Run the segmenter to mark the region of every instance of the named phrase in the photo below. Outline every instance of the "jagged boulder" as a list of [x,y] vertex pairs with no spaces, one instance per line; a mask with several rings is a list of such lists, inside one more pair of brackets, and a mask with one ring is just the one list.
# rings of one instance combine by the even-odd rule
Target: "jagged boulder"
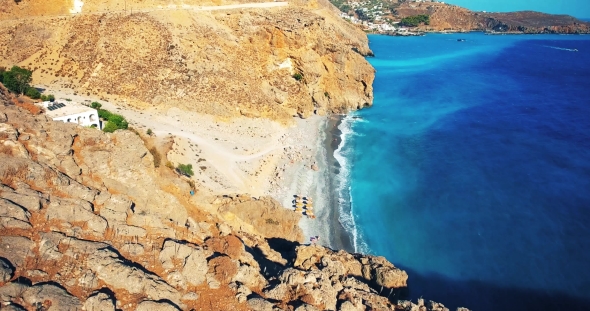
[[46,310],[51,311],[77,311],[81,309],[82,305],[80,301],[77,297],[73,296],[61,287],[53,284],[36,284],[25,291],[22,295],[23,300],[30,305],[42,305],[44,306],[48,305]]
[[[185,282],[191,285],[200,285],[205,281],[208,270],[207,259],[213,253],[198,246],[186,243],[182,243],[171,240],[166,240],[163,245],[159,258],[163,268],[177,272],[175,276],[180,283]],[[173,263],[178,260],[184,264],[181,266],[177,266]]]
[[179,311],[181,310],[177,307],[169,303],[165,302],[148,301],[144,301],[137,305],[136,311],[152,311],[156,310],[161,311]]
[[55,219],[71,223],[82,223],[90,230],[98,234],[104,234],[108,224],[106,220],[93,212],[92,206],[89,202],[81,200],[61,199],[53,198],[49,204],[46,211],[45,216],[47,220]]
[[247,304],[250,309],[254,311],[273,311],[274,309],[274,304],[264,299],[260,298],[250,298],[252,299],[248,299]]
[[315,245],[309,246],[300,246],[296,248],[296,257],[294,266],[304,270],[308,270],[321,268],[332,274],[341,275],[350,275],[359,276],[374,284],[388,288],[402,288],[407,286],[407,273],[397,268],[383,257],[365,256],[349,254],[343,251],[335,252],[323,247]]
[[[216,198],[212,203],[218,207],[219,212],[235,229],[247,232],[256,232],[267,238],[275,237],[290,240],[300,241],[302,238],[302,232],[298,225],[301,215],[292,212],[282,207],[280,203],[270,197],[253,198],[246,194],[242,195],[232,195]],[[236,217],[250,226],[245,226],[229,221]]]
[[268,283],[266,279],[261,275],[259,267],[251,266],[247,264],[241,264],[238,268],[236,273],[232,279],[232,281],[241,283],[251,289],[259,289],[265,287]]
[[0,283],[3,283],[9,281],[12,277],[14,272],[14,268],[10,262],[7,259],[0,257]]
[[5,199],[24,208],[28,211],[39,211],[41,206],[40,203],[40,197],[42,194],[35,191],[35,195],[20,194],[9,188],[3,185],[0,185],[0,197]]
[[132,294],[139,294],[159,300],[162,299],[167,299],[175,303],[179,304],[181,295],[176,289],[169,285],[159,277],[145,270],[141,267],[130,263],[121,258],[114,252],[107,248],[101,248],[89,255],[87,262],[87,267],[95,273],[97,277],[105,283],[110,288],[114,290],[125,290]]
[[0,236],[0,257],[3,257],[10,261],[14,266],[18,268],[23,266],[27,258],[34,256],[33,250],[35,246],[35,243],[29,239],[25,237],[17,236]]
[[91,294],[88,298],[84,304],[85,311],[115,311],[115,305],[114,298],[108,294],[104,292],[96,292]]
[[8,200],[0,198],[0,228],[15,229],[31,229],[31,224],[29,223],[29,219],[31,215],[28,211],[19,205],[15,204]]
[[99,196],[100,196],[100,200],[97,199],[98,203],[103,205],[100,211],[100,215],[109,221],[109,223],[124,223],[128,217],[128,213],[132,213],[131,209],[133,202],[126,196],[119,194],[110,195],[108,192],[101,192]]

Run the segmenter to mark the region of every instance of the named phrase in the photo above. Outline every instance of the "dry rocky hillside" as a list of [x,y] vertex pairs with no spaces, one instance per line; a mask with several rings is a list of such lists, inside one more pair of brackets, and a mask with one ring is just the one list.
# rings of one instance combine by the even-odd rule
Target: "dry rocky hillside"
[[[371,105],[374,70],[363,57],[371,54],[365,33],[338,18],[333,6],[324,0],[294,1],[283,6],[271,1],[266,8],[239,8],[240,1],[104,1],[94,0],[78,1],[48,0],[44,1],[24,0],[17,3],[6,0],[0,9],[0,66],[21,65],[34,71],[34,83],[75,90],[80,94],[99,96],[107,100],[125,101],[139,108],[158,107],[165,108],[176,107],[223,117],[243,116],[260,117],[289,122],[291,117],[346,111]],[[204,10],[208,5],[226,5],[226,9]]]
[[[152,156],[139,136],[129,130],[107,134],[97,130],[49,120],[42,114],[35,115],[16,105],[0,86],[0,307],[4,310],[217,310],[448,310],[440,304],[421,300],[417,304],[397,300],[407,285],[407,274],[382,258],[334,251],[318,246],[298,244],[298,218],[269,198],[253,198],[243,195],[228,195],[217,198],[210,206],[200,206],[184,195],[189,189],[188,183],[165,167],[155,168]],[[236,219],[233,223],[221,220],[220,213],[233,213]]]
[[396,10],[396,16],[402,18],[410,16],[424,14],[430,16],[430,24],[420,26],[419,29],[425,31],[485,31],[505,33],[505,32],[524,33],[554,33],[567,34],[590,33],[590,23],[581,21],[571,16],[563,15],[554,15],[537,12],[528,11],[505,13],[492,13],[474,12],[464,8],[452,5],[441,3],[435,3],[425,2],[421,3],[411,2],[404,2]]

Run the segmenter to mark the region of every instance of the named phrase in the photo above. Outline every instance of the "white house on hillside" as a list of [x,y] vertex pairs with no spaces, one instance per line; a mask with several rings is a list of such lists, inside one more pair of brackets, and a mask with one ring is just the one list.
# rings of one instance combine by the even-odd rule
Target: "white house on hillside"
[[96,109],[74,102],[51,102],[47,101],[41,103],[46,110],[46,114],[54,120],[59,121],[79,124],[82,126],[95,126],[100,129],[103,128]]

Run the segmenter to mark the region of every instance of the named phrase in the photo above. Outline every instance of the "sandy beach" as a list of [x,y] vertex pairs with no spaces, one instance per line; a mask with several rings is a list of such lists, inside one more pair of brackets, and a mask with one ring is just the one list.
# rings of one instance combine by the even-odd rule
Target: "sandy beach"
[[170,139],[174,142],[166,157],[174,164],[192,164],[195,174],[192,178],[198,189],[198,197],[202,198],[231,193],[247,193],[255,197],[267,195],[272,196],[286,208],[294,210],[294,194],[313,198],[313,208],[316,218],[303,217],[300,223],[307,243],[310,236],[319,236],[319,244],[333,248],[351,250],[348,235],[338,221],[338,203],[333,189],[334,165],[333,151],[338,147],[339,139],[337,127],[339,118],[316,116],[305,119],[294,118],[294,124],[289,126],[265,119],[256,119],[243,117],[225,120],[176,108],[159,108],[138,109],[122,101],[111,100],[107,101],[83,95],[74,95],[74,91],[41,86],[60,100],[70,99],[75,102],[88,104],[94,101],[101,102],[103,108],[121,114],[128,120],[131,127],[143,134],[150,129],[157,138]]

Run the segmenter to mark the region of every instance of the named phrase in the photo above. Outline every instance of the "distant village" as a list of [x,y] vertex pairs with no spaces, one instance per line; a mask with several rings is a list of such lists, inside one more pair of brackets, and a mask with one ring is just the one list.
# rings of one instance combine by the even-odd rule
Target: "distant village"
[[[395,8],[395,4],[389,6],[386,2],[378,0],[367,0],[356,2],[353,0],[332,0],[332,3],[341,10],[340,16],[354,24],[360,25],[366,32],[393,35],[405,36],[422,35],[422,33],[413,31],[410,27],[400,25],[400,20],[395,17],[393,13]],[[445,4],[445,2],[433,0],[409,0],[408,2],[413,2],[417,3],[424,2],[432,2]]]

